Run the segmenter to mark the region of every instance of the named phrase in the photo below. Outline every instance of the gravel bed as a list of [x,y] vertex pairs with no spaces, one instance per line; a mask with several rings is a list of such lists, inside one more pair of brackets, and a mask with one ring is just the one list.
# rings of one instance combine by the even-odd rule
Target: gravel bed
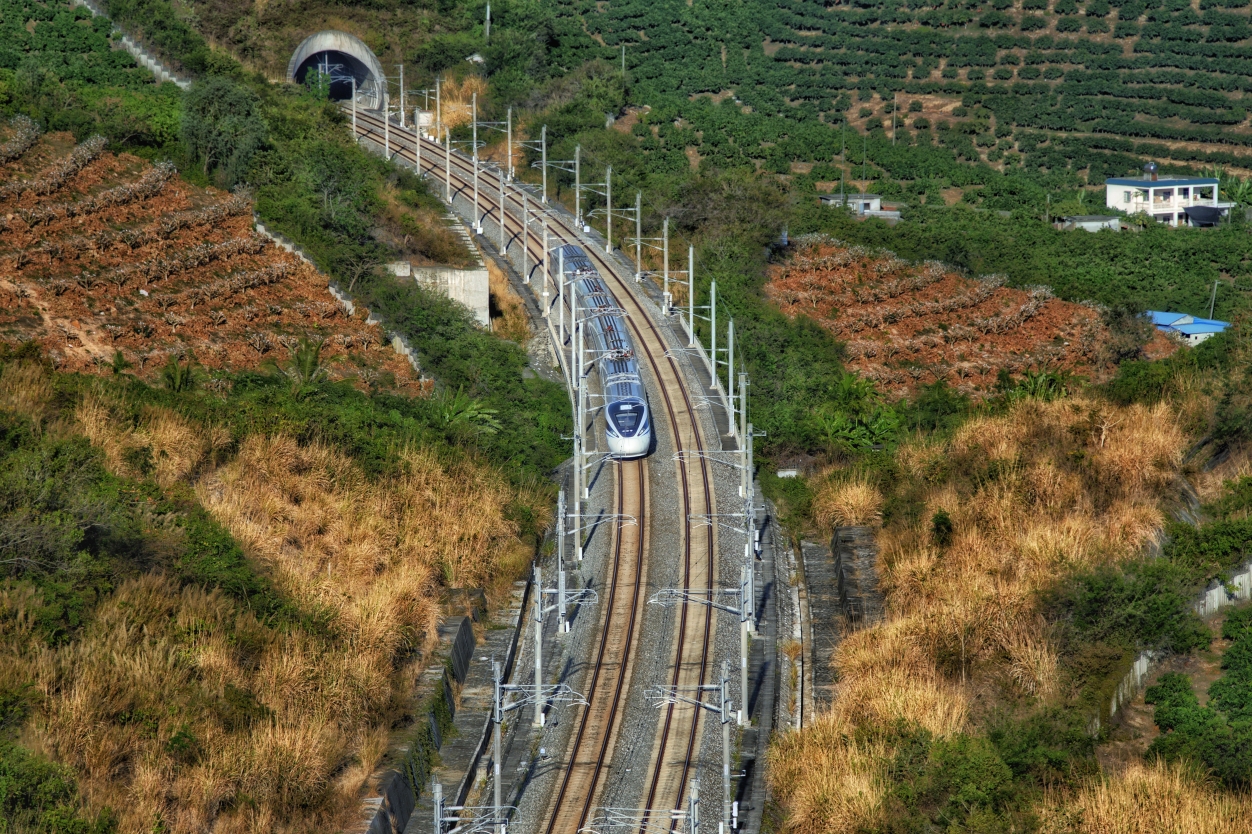
[[[506,801],[518,807],[509,828],[519,834],[534,834],[547,809],[575,723],[563,719],[573,711],[556,707],[543,730],[532,730],[530,710],[518,711],[510,721],[505,759]],[[632,684],[625,703],[620,735],[605,779],[604,805],[639,808],[647,797],[646,775],[661,712],[645,703],[644,692],[648,687],[668,684],[671,658],[667,652],[643,651],[636,656]],[[655,448],[648,460],[649,544],[645,595],[680,582],[681,496],[667,421],[653,417]],[[557,637],[552,616],[544,633],[545,674],[550,682],[558,678],[578,691],[585,691],[589,655],[599,623],[599,604],[580,610],[569,635]],[[703,788],[705,819],[716,821],[721,811],[721,728],[715,716],[709,712],[703,722],[696,769]],[[715,684],[723,657],[731,661],[733,697],[738,708],[738,623],[733,615],[716,612],[714,654],[710,662],[707,682]],[[646,604],[637,637],[642,647],[671,645],[678,609]],[[743,535],[724,528],[715,533],[721,586],[736,587],[743,558]],[[579,573],[603,596],[611,528],[604,524],[593,538]],[[712,462],[713,512],[732,512],[741,505],[738,470]],[[704,391],[708,372],[694,366],[675,325],[660,329],[695,395]],[[519,683],[533,682],[533,611],[526,611],[515,677]],[[613,504],[612,472],[606,467],[594,483],[590,508],[608,508]],[[721,438],[710,407],[697,407],[706,450],[721,451]],[[658,289],[648,281],[630,285],[655,322],[661,321]],[[500,233],[493,217],[485,217],[479,243],[492,250]],[[644,379],[653,407],[663,402],[657,383],[645,366]],[[547,345],[530,351],[538,371],[555,356]],[[461,193],[454,200],[453,211],[469,219],[473,200]],[[521,268],[520,241],[509,247],[508,260],[516,270]],[[555,558],[545,560],[545,585],[555,578]],[[615,256],[625,275],[633,274],[634,267],[619,254]],[[527,309],[533,317],[538,306],[528,297]],[[513,276],[513,285],[538,290]],[[732,733],[732,743],[737,745],[738,731]],[[569,465],[562,472],[568,483]]]

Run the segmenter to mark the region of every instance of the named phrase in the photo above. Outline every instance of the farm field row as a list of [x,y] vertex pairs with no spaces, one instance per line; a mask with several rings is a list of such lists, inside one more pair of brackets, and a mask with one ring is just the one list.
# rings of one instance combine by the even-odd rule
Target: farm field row
[[[303,340],[324,343],[323,352],[337,376],[390,374],[404,385],[418,384],[409,362],[389,351],[380,328],[345,313],[327,290],[326,280],[311,267],[254,232],[250,199],[190,185],[166,169],[125,154],[106,153],[90,140],[75,146],[69,134],[49,134],[0,170],[0,207],[6,227],[0,242],[0,256],[7,267],[0,283],[0,335],[11,341],[37,340],[50,358],[66,371],[126,365],[151,378],[170,360],[193,359],[210,367],[237,372],[282,358]],[[77,157],[81,165],[57,184],[47,172],[62,172]]]

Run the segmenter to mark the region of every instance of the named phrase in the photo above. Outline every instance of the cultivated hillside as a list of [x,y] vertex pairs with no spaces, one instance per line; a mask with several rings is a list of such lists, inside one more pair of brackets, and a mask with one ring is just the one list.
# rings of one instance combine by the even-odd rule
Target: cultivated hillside
[[[286,357],[303,340],[324,342],[323,353],[337,377],[386,370],[402,381],[417,383],[410,364],[390,351],[380,328],[348,315],[329,292],[325,276],[254,231],[250,198],[189,185],[168,165],[153,165],[130,155],[104,152],[102,139],[77,143],[65,133],[24,138],[25,124],[19,121],[9,130],[9,161],[0,168],[0,210],[5,229],[0,236],[0,257],[6,267],[0,281],[0,336],[11,341],[36,340],[57,366],[66,370],[108,369],[115,361],[133,366],[141,376],[152,377],[171,359],[192,358],[214,369],[241,370]],[[19,144],[34,140],[21,154]]]
[[[884,253],[843,245],[831,239],[813,238],[801,242],[798,250],[784,266],[776,267],[765,291],[787,315],[812,317],[844,343],[849,366],[897,396],[940,380],[972,396],[992,391],[1002,370],[1014,375],[1049,370],[1064,370],[1098,380],[1106,378],[1110,370],[1105,351],[1109,333],[1097,306],[1061,301],[1043,287],[1026,290],[1006,287],[998,276],[967,277],[934,261],[915,266]],[[1151,345],[1152,356],[1170,354],[1175,346],[1158,335]]]
[[1159,140],[1151,152],[1179,160],[1232,162],[1252,144],[1245,94],[1252,65],[1245,57],[1251,33],[1248,4],[1242,0],[1115,0],[994,0],[975,2],[863,0],[830,4],[813,0],[758,0],[730,7],[620,0],[608,3],[574,0],[566,6],[580,18],[596,42],[579,51],[582,56],[626,46],[632,79],[643,102],[661,95],[733,92],[736,100],[717,109],[756,115],[750,135],[739,131],[731,142],[702,140],[722,156],[821,161],[831,143],[808,149],[813,133],[769,122],[779,116],[837,124],[845,114],[860,126],[891,128],[889,106],[895,96],[903,113],[898,123],[913,129],[939,128],[940,139],[970,161],[1087,168],[1099,175],[1124,172],[1133,140]]

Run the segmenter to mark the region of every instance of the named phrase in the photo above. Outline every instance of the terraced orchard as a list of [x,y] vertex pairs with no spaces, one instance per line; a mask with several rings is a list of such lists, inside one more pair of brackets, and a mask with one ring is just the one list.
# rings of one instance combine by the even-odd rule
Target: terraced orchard
[[285,358],[304,340],[321,343],[333,377],[370,376],[389,371],[401,385],[417,385],[416,375],[406,360],[389,351],[380,328],[365,323],[363,316],[349,317],[328,291],[326,279],[313,268],[254,232],[250,198],[191,186],[167,162],[154,165],[130,155],[108,153],[99,137],[76,144],[70,134],[39,135],[37,127],[20,118],[6,126],[0,155],[0,339],[37,341],[58,366],[69,371],[132,365],[141,376],[153,376],[171,359],[192,359],[209,367],[238,371]]
[[[787,264],[775,270],[766,291],[788,316],[809,315],[844,342],[849,365],[897,396],[922,385],[943,380],[964,393],[976,396],[992,389],[1002,368],[1012,374],[1060,369],[1098,379],[1108,372],[1099,352],[1108,335],[1097,305],[1067,302],[1053,297],[1046,288],[1018,289],[1006,287],[998,276],[967,277],[932,261],[914,266],[889,254],[844,245],[827,237],[800,239],[797,253]],[[1171,345],[1154,340],[1152,353],[1168,352]]]

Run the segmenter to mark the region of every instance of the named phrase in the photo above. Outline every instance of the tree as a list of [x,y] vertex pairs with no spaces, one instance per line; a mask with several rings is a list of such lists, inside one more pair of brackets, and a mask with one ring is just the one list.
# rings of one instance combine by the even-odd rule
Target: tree
[[328,371],[320,356],[320,352],[323,344],[321,340],[311,341],[303,337],[291,352],[291,359],[282,372],[291,380],[293,396],[300,398],[311,391],[314,387],[328,378]]
[[253,92],[226,78],[212,77],[194,85],[185,98],[182,123],[182,135],[190,157],[200,164],[205,177],[213,176],[223,187],[232,187],[244,178],[254,153],[264,145],[267,135],[267,127],[259,112],[259,101]]
[[185,361],[180,361],[180,357],[172,354],[161,371],[161,378],[166,388],[175,393],[180,393],[192,390],[199,380],[201,373],[190,354],[186,357]]

